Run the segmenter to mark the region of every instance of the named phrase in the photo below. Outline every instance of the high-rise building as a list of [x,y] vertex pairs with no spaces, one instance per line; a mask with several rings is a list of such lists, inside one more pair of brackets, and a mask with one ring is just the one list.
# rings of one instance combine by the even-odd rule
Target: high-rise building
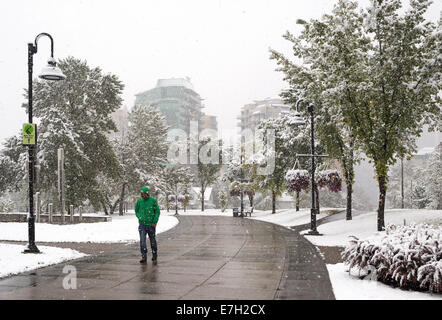
[[249,129],[253,131],[257,128],[260,121],[271,118],[276,118],[284,114],[290,113],[290,106],[283,103],[282,99],[276,98],[269,98],[262,100],[256,100],[252,103],[244,105],[241,110],[241,115],[236,118],[239,120],[238,125],[241,131]]
[[218,130],[218,127],[217,120],[216,116],[207,115],[203,114],[201,118],[199,126],[200,128],[200,130],[209,129],[216,131]]
[[157,107],[161,113],[165,116],[169,129],[183,129],[188,135],[190,131],[190,121],[197,121],[199,124],[203,114],[202,110],[203,106],[201,96],[194,90],[193,86],[188,78],[172,78],[170,79],[159,79],[155,88],[136,94],[135,104],[148,105]]

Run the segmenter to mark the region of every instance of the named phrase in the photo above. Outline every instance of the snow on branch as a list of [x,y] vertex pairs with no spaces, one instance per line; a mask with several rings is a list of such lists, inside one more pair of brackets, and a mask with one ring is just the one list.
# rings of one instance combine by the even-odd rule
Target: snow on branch
[[386,236],[380,241],[376,241],[372,239],[360,240],[353,236],[351,242],[345,249],[342,256],[350,271],[355,269],[365,275],[371,270],[374,270],[376,279],[384,283],[400,288],[421,291],[428,291],[436,293],[442,293],[442,227],[431,226],[424,224],[413,224],[404,226],[392,225],[388,225],[386,229]]

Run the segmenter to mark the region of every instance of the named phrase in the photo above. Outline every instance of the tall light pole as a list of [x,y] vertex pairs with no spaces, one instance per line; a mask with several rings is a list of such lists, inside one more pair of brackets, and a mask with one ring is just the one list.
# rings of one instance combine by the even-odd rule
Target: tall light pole
[[[319,155],[315,154],[314,135],[314,105],[310,103],[308,106],[308,112],[310,113],[311,133],[311,154],[297,154],[296,157],[310,157],[311,159],[311,204],[311,229],[308,233],[308,235],[321,235],[317,230],[316,214],[317,210],[316,205],[316,198],[315,191],[316,187],[315,178],[315,171],[316,167],[315,162],[315,157],[328,157],[328,155]],[[299,116],[298,111],[298,105],[305,100],[301,99],[296,103],[297,116]]]
[[243,217],[244,215],[244,206],[243,201],[244,195],[243,184],[244,180],[243,165],[243,154],[242,147],[241,145],[240,158],[240,198],[240,202],[241,200],[240,207],[240,216]]
[[403,156],[401,159],[401,208],[404,209],[404,171],[403,160]]
[[[47,33],[41,33],[36,36],[34,43],[28,43],[28,123],[33,124],[33,107],[32,109],[33,97],[32,79],[33,71],[33,55],[38,51],[37,43],[41,36],[45,36],[49,37],[51,42],[51,56],[48,60],[48,65],[42,69],[41,75],[39,73],[39,78],[46,80],[50,80],[55,81],[60,80],[64,80],[66,77],[56,65],[55,59],[53,57],[53,38]],[[33,190],[35,166],[34,153],[37,142],[37,134],[35,130],[35,144],[28,144],[28,163],[29,171],[28,169],[29,191],[29,204],[28,227],[28,236],[29,240],[27,248],[24,251],[24,253],[40,253],[35,243],[35,222],[34,209]]]
[[175,215],[178,215],[178,199],[177,201],[178,195],[178,183],[176,184],[175,201]]

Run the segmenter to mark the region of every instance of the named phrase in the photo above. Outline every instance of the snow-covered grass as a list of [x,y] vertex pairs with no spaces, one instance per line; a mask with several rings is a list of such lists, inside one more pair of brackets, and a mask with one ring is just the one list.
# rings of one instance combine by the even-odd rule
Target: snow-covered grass
[[24,254],[22,253],[26,247],[25,245],[7,244],[0,243],[0,278],[19,273],[63,262],[64,261],[80,258],[87,255],[71,249],[43,246],[39,246],[40,254]]
[[[371,212],[355,216],[351,221],[340,220],[320,225],[317,229],[323,236],[305,236],[309,241],[316,245],[323,246],[346,246],[349,242],[351,236],[355,236],[360,239],[371,237],[375,237],[382,238],[386,232],[377,232],[377,212]],[[403,225],[405,220],[405,224],[416,223],[433,223],[438,221],[442,222],[442,210],[433,210],[399,209],[385,210],[385,224],[396,224]],[[302,232],[304,235],[308,230]]]
[[351,275],[347,272],[348,268],[344,263],[340,263],[336,264],[328,264],[327,268],[332,285],[334,294],[337,300],[428,300],[433,299],[438,300],[442,300],[442,295],[403,290],[398,288],[393,288],[378,281],[366,279],[361,280],[356,276]]
[[[288,227],[296,226],[305,224],[310,223],[311,219],[311,211],[309,207],[309,209],[301,208],[300,211],[296,211],[296,209],[290,209],[277,211],[277,213],[273,214],[269,211],[264,212],[261,214],[257,214],[256,217],[251,217],[257,220],[269,222]],[[317,220],[327,216],[332,213],[335,213],[345,209],[333,208],[321,208],[320,214],[316,216]]]
[[[133,213],[129,213],[123,216],[112,216],[112,221],[108,222],[88,223],[59,225],[43,223],[35,223],[36,242],[96,242],[100,243],[125,242],[139,241],[138,224],[138,220]],[[28,232],[27,223],[5,222],[0,223],[0,240],[24,241],[28,241]],[[174,217],[162,213],[157,224],[157,234],[164,232],[172,228],[178,224],[178,220]]]

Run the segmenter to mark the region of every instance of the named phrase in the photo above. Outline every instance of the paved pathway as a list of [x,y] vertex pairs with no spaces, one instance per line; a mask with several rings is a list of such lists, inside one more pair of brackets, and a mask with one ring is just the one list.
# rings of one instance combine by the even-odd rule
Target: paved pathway
[[[158,263],[154,266],[149,259],[147,265],[139,265],[140,256],[138,243],[130,244],[106,253],[32,271],[0,280],[0,299],[185,299],[192,300],[205,299],[209,300],[230,299],[248,300],[293,299],[335,299],[332,290],[325,264],[314,246],[295,231],[269,223],[249,219],[209,216],[179,216],[180,223],[174,228],[158,236],[159,254]],[[65,265],[75,266],[77,273],[77,290],[63,290],[63,280],[66,275],[62,272]]]

